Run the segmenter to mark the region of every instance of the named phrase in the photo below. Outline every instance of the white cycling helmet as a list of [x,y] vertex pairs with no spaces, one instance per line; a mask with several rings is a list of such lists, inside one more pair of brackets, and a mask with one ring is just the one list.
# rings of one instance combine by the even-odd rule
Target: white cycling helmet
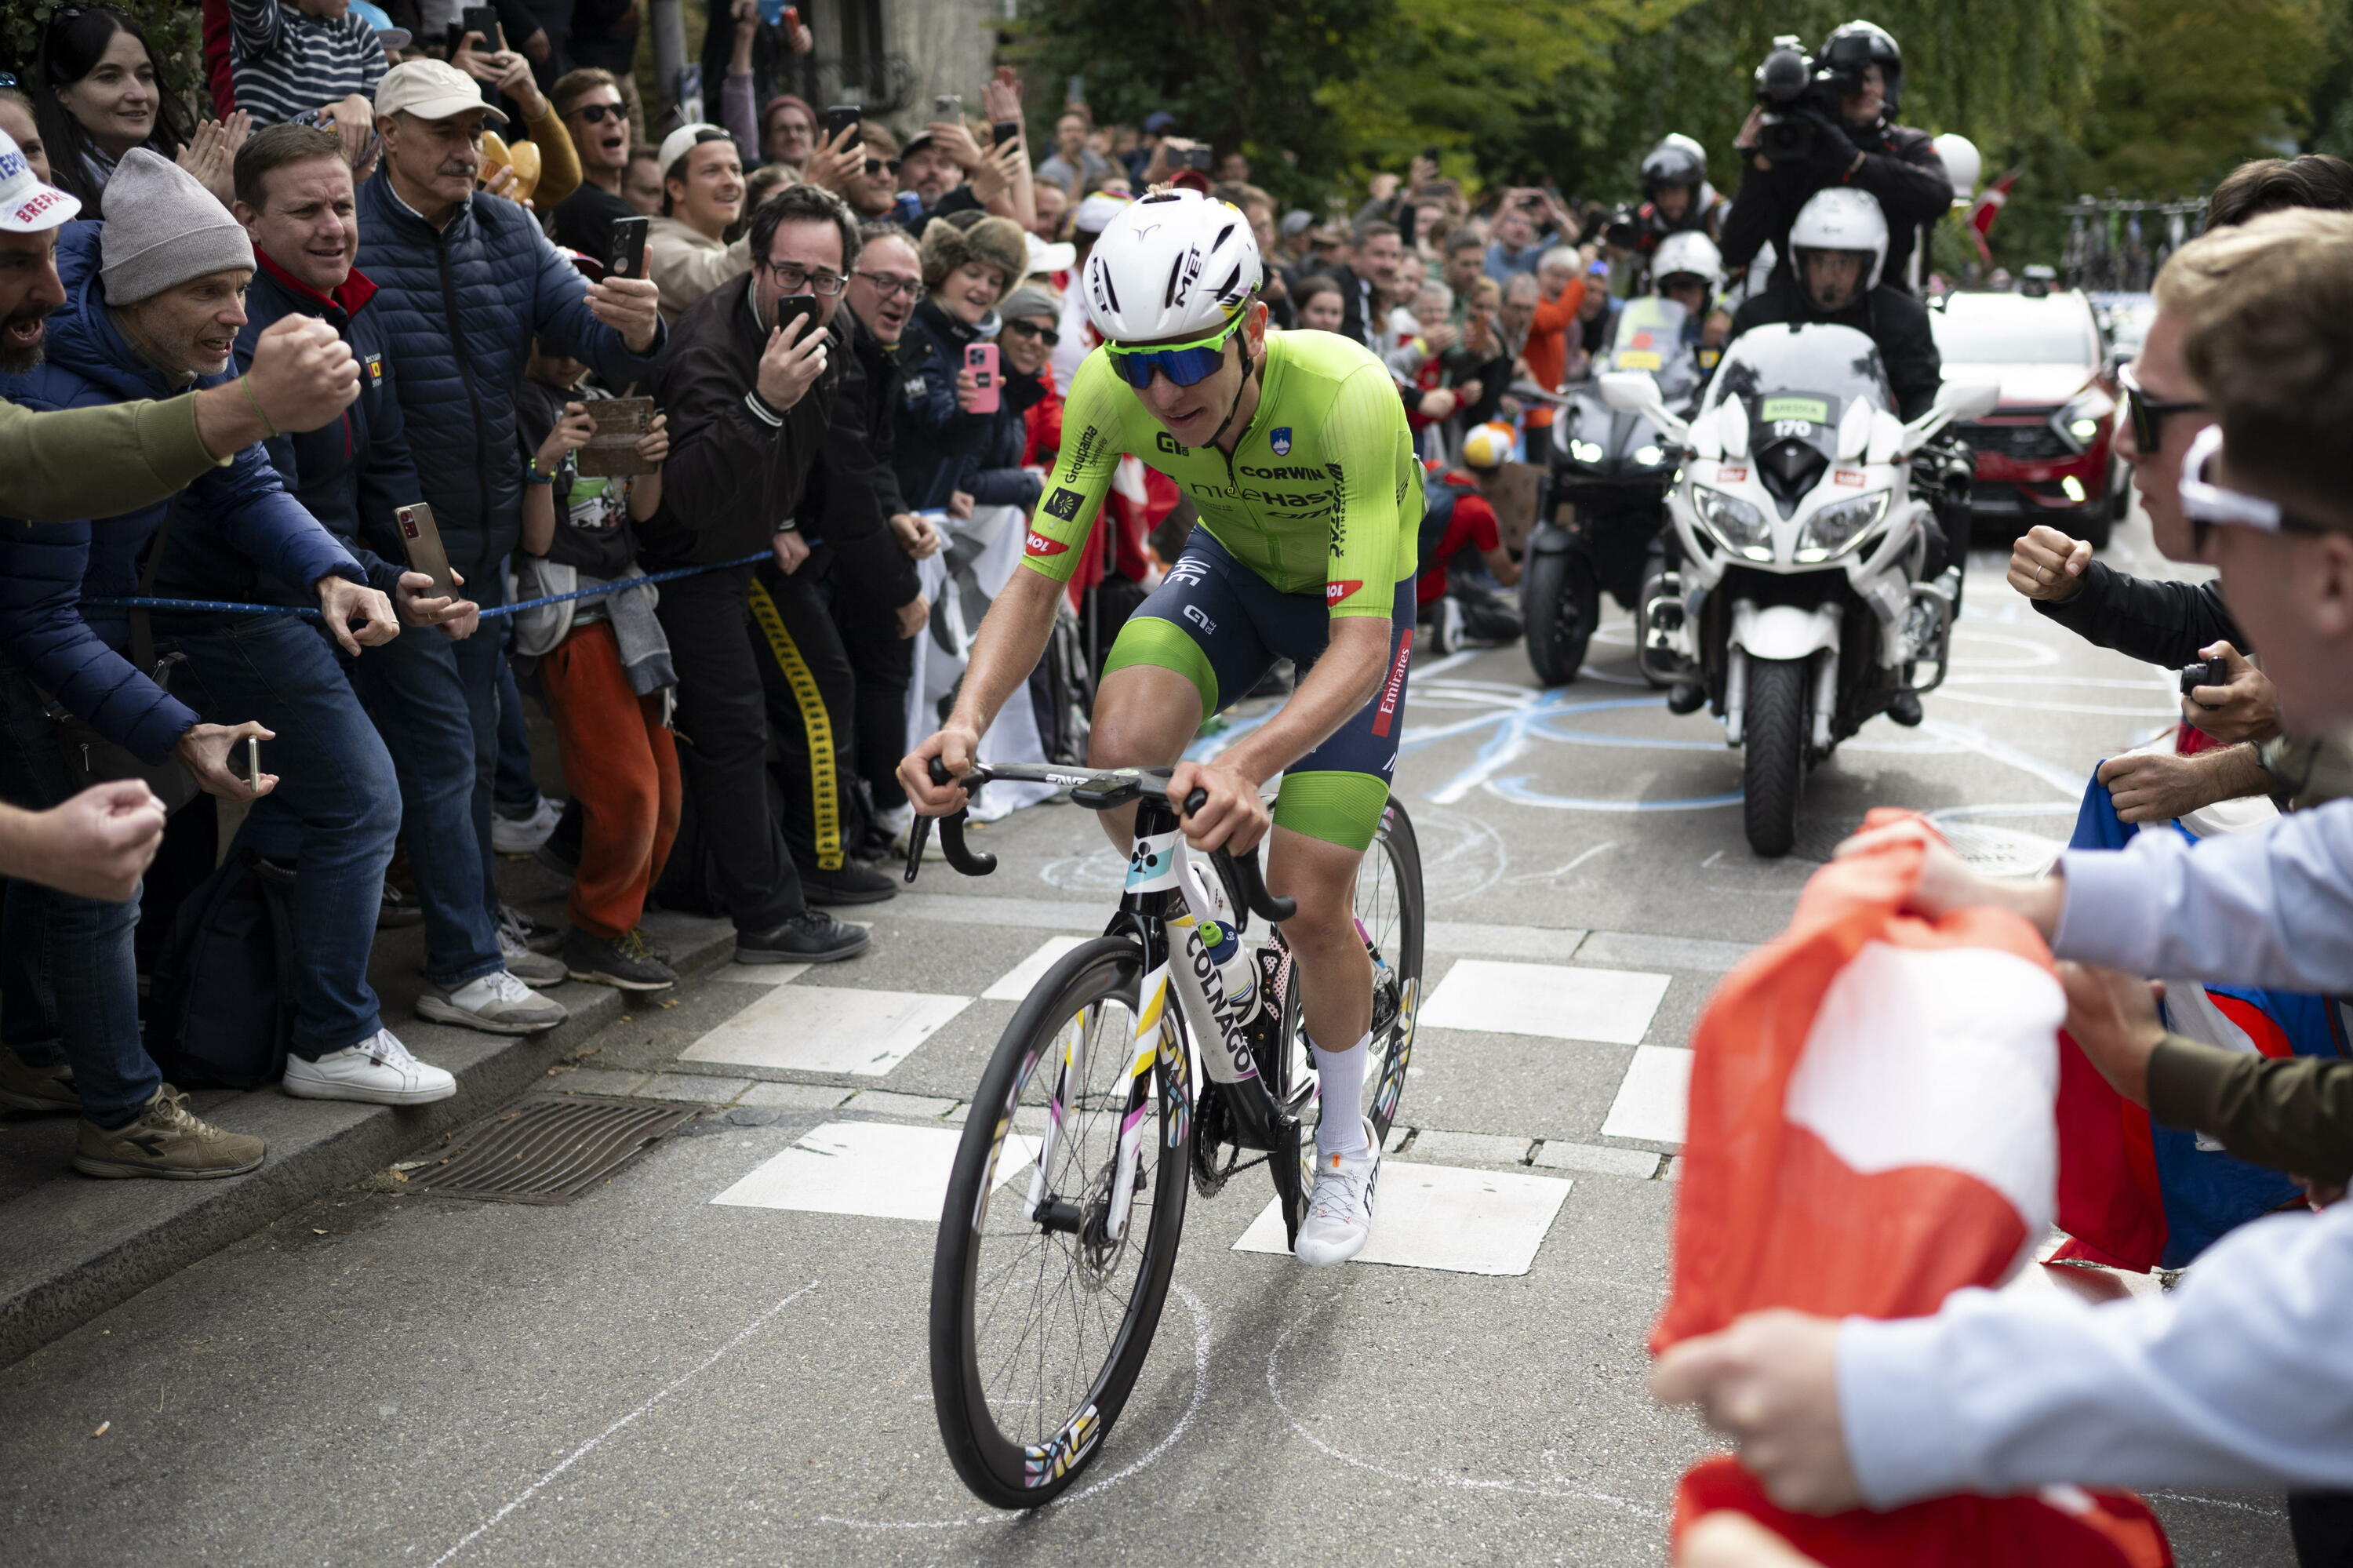
[[1651,260],[1650,272],[1654,281],[1662,281],[1671,275],[1688,274],[1703,279],[1712,292],[1724,280],[1719,248],[1703,231],[1692,230],[1672,233],[1661,241]]
[[1878,200],[1867,192],[1849,186],[1834,186],[1817,192],[1800,209],[1788,233],[1793,265],[1802,282],[1802,253],[1809,249],[1868,252],[1872,258],[1857,292],[1866,292],[1877,285],[1888,247],[1889,229]]
[[1089,319],[1101,337],[1113,342],[1135,343],[1206,334],[1230,322],[1261,286],[1262,268],[1253,232],[1243,212],[1229,204],[1187,189],[1149,195],[1129,205],[1104,228],[1084,265],[1084,303]]
[[1938,155],[1951,182],[1955,207],[1968,207],[1982,173],[1982,159],[1978,149],[1967,138],[1957,133],[1947,132],[1934,138],[1931,144]]

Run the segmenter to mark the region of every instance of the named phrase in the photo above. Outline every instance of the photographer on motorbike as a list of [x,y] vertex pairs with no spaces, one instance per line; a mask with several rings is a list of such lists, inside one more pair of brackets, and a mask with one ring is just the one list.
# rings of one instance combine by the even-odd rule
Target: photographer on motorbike
[[[1880,273],[1888,288],[1909,292],[1908,265],[1918,231],[1946,215],[1953,196],[1951,182],[1926,132],[1890,123],[1901,100],[1902,56],[1893,37],[1873,24],[1858,19],[1832,31],[1813,62],[1824,90],[1808,93],[1792,114],[1812,127],[1801,143],[1802,156],[1765,156],[1765,108],[1754,109],[1735,143],[1746,160],[1743,179],[1722,225],[1722,255],[1728,272],[1744,270],[1767,243],[1780,259],[1789,257],[1788,234],[1795,217],[1818,192],[1837,187],[1864,192],[1878,199],[1890,232]],[[1835,88],[1839,111],[1827,112],[1827,89]],[[1789,275],[1787,260],[1774,270],[1775,282]]]

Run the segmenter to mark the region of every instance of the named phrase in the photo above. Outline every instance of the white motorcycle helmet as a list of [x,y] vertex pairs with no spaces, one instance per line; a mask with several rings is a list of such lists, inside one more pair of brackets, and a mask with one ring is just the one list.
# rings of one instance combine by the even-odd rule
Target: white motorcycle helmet
[[1655,284],[1675,274],[1690,274],[1704,280],[1712,294],[1723,282],[1722,257],[1717,247],[1704,232],[1694,230],[1673,233],[1661,241],[1651,260],[1650,272]]
[[1262,284],[1262,264],[1250,223],[1240,209],[1195,191],[1177,190],[1149,195],[1125,207],[1102,232],[1084,266],[1084,303],[1091,323],[1104,340],[1129,344],[1207,335],[1232,321]]
[[1957,133],[1948,132],[1935,137],[1931,144],[1940,159],[1952,185],[1955,207],[1968,207],[1982,173],[1982,159],[1978,150],[1968,139]]
[[1834,186],[1819,191],[1801,207],[1789,232],[1792,268],[1802,284],[1805,251],[1811,249],[1868,252],[1871,260],[1856,292],[1867,293],[1879,281],[1888,247],[1889,229],[1878,199],[1864,191],[1848,186]]

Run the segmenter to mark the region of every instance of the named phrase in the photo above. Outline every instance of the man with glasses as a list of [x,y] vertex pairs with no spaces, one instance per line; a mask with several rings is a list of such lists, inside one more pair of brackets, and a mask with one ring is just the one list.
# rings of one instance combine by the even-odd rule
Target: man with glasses
[[610,256],[610,225],[637,212],[623,196],[622,184],[630,160],[631,131],[618,81],[611,72],[595,67],[572,70],[555,81],[548,96],[577,151],[582,169],[582,185],[554,207],[551,229],[556,243],[605,263]]
[[821,962],[853,958],[868,947],[864,931],[811,910],[770,802],[766,768],[768,729],[763,668],[776,627],[797,646],[825,611],[800,569],[807,560],[806,492],[838,397],[842,371],[828,330],[859,254],[859,235],[847,207],[822,187],[793,185],[761,206],[746,237],[753,270],[716,286],[680,318],[651,387],[677,434],[664,467],[661,507],[638,526],[641,564],[649,572],[728,561],[766,548],[775,566],[755,580],[751,567],[730,567],[664,584],[658,609],[680,681],[675,726],[690,821],[672,853],[673,871],[735,924],[738,963]]
[[[2317,992],[2353,990],[2353,801],[2338,800],[2252,831],[2192,844],[2175,833],[2141,833],[2122,852],[2071,851],[2050,876],[2031,881],[1982,876],[1914,822],[1868,832],[1851,848],[1913,835],[1926,841],[1912,908],[1931,918],[1989,906],[2025,916],[2067,958],[2068,1031],[2119,1091],[2146,1101],[2157,1120],[2212,1134],[2233,1152],[2306,1177],[2323,1212],[2267,1216],[2218,1241],[2174,1290],[2091,1308],[2065,1293],[2015,1297],[1965,1290],[1931,1318],[1840,1322],[1788,1312],[1758,1313],[1669,1351],[1652,1378],[1662,1398],[1697,1403],[1779,1505],[1811,1511],[1895,1506],[1950,1492],[2014,1493],[2060,1484],[2250,1489],[2353,1487],[2353,1350],[2341,1319],[2353,1282],[2353,1207],[2339,1201],[2353,1167],[2353,1065],[2324,1057],[2280,1060],[2196,1047],[2165,1035],[2148,973]],[[2353,214],[2277,212],[2199,243],[2232,281],[2189,314],[2179,361],[2194,379],[2168,402],[2211,401],[2216,420],[2187,440],[2177,498],[2239,620],[2263,627],[2284,724],[2310,733],[2353,725]],[[2291,1491],[2290,1520],[2303,1563],[2344,1562],[2343,1516],[2329,1499]]]
[[[963,805],[962,791],[930,782],[933,759],[960,774],[1003,703],[1026,685],[1121,461],[1127,452],[1172,477],[1197,504],[1202,520],[1164,583],[1126,621],[1110,652],[1093,716],[1090,759],[1097,767],[1175,765],[1170,798],[1208,797],[1186,825],[1194,847],[1250,852],[1272,829],[1268,885],[1299,904],[1283,930],[1293,955],[1324,1107],[1315,1132],[1317,1178],[1295,1254],[1312,1266],[1353,1257],[1368,1240],[1379,1154],[1360,1115],[1369,1053],[1373,972],[1352,908],[1357,868],[1383,818],[1401,730],[1423,488],[1402,406],[1386,366],[1366,348],[1330,333],[1269,334],[1258,243],[1242,212],[1221,201],[1184,191],[1146,196],[1107,225],[1078,283],[1103,345],[1085,358],[1071,384],[1060,451],[1029,527],[1024,563],[991,604],[949,719],[900,764],[900,780],[922,812],[942,816]],[[1292,658],[1302,678],[1280,711],[1208,764],[1179,760],[1204,719],[1253,688],[1278,657]],[[1116,849],[1128,853],[1132,814],[1104,813]],[[1279,772],[1283,781],[1271,817],[1259,789]]]

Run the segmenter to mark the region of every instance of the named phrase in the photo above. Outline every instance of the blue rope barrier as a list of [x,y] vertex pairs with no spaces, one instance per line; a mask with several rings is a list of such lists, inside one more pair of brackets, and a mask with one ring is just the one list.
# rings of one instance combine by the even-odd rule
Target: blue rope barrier
[[[764,550],[723,562],[669,570],[607,585],[484,609],[479,613],[483,620],[510,616],[527,609],[579,599],[606,596],[644,586],[771,559],[771,552]],[[252,604],[226,601],[176,599],[147,597],[108,597],[91,599],[83,602],[98,607],[236,614],[294,616],[316,621],[322,619],[321,610],[313,608]]]

